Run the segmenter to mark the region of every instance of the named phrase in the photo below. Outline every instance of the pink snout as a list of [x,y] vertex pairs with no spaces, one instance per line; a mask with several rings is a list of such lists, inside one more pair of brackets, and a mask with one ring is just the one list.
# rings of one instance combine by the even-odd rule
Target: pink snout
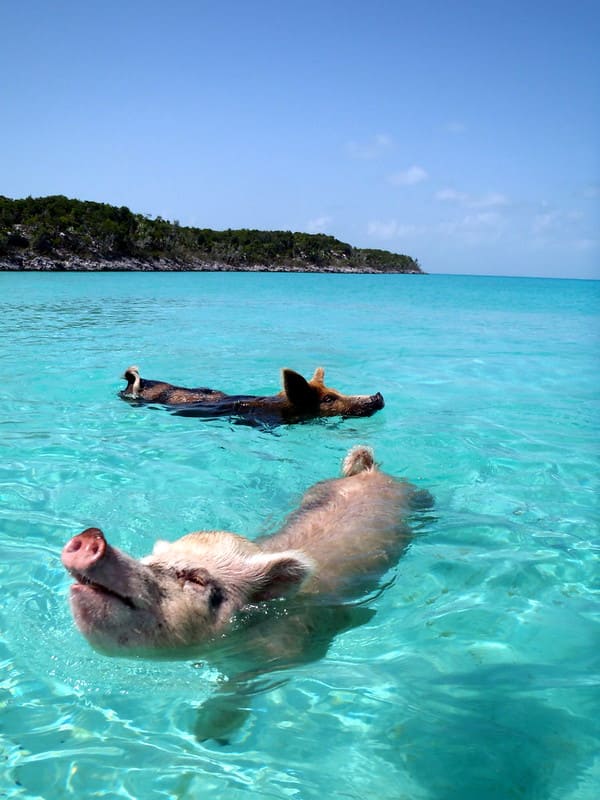
[[100,561],[106,552],[107,547],[107,543],[101,530],[97,528],[89,528],[72,538],[64,547],[62,553],[62,562],[67,570],[79,572],[86,572]]

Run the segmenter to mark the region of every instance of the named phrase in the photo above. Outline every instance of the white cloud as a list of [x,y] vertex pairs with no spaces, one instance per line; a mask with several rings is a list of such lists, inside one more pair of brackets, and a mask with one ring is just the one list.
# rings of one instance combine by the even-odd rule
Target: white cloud
[[478,211],[464,215],[461,219],[447,222],[440,223],[438,227],[439,233],[460,239],[464,244],[471,245],[487,244],[497,241],[505,231],[506,221],[503,215],[496,211],[486,210],[488,211]]
[[489,211],[466,215],[461,223],[463,227],[472,229],[483,228],[488,228],[492,227],[497,228],[503,219],[500,213]]
[[428,173],[421,167],[417,165],[414,165],[405,170],[393,174],[388,177],[389,182],[394,185],[406,186],[418,184],[428,178]]
[[496,192],[491,192],[480,197],[471,198],[469,205],[473,208],[488,208],[508,205],[508,199],[504,194]]
[[329,216],[321,216],[314,219],[308,221],[307,226],[307,232],[312,233],[317,233],[322,232],[330,226],[332,222],[332,218]]
[[576,249],[582,251],[586,251],[597,248],[599,243],[598,240],[590,238],[583,238],[575,240],[574,245]]
[[[557,209],[552,209],[539,212],[534,216],[531,227],[532,234],[537,237],[548,239],[558,237],[562,238],[575,236],[576,232],[583,226],[579,223],[585,223],[584,215],[579,211],[575,210],[565,211]],[[585,236],[580,236],[578,241],[586,241],[589,239]]]
[[459,121],[454,120],[450,121],[444,126],[446,131],[453,134],[460,134],[465,133],[467,129],[465,124]]
[[398,223],[394,220],[386,222],[378,220],[368,222],[368,234],[376,238],[383,239],[394,239],[397,234]]
[[584,189],[583,194],[584,197],[594,199],[600,197],[600,186],[595,184],[591,184]]
[[464,203],[468,200],[468,196],[466,193],[462,193],[450,188],[445,188],[447,189],[439,190],[435,195],[436,199],[443,201]]
[[554,226],[559,217],[558,213],[554,211],[548,212],[537,214],[534,218],[532,226],[532,231],[534,235],[540,235],[546,232]]
[[376,134],[373,138],[365,142],[350,141],[346,146],[347,153],[353,158],[369,160],[378,158],[387,152],[391,148],[393,141],[389,135],[385,134]]
[[400,223],[395,220],[383,221],[379,220],[375,220],[368,223],[368,227],[367,231],[370,236],[380,239],[397,239],[410,236],[417,236],[423,233],[425,230],[424,226],[420,226],[412,224]]
[[475,196],[449,188],[445,188],[436,192],[435,196],[439,201],[456,203],[472,209],[482,208],[490,208],[504,206],[508,205],[509,201],[507,197],[503,194],[498,192],[490,192],[481,196]]

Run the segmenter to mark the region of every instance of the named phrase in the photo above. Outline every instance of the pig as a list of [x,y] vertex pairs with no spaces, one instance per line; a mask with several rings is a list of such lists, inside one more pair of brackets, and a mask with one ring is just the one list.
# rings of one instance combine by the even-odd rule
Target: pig
[[129,400],[160,403],[169,406],[173,414],[180,416],[203,417],[221,417],[226,416],[245,419],[251,424],[268,423],[272,424],[293,423],[315,418],[336,416],[349,417],[370,416],[384,407],[384,399],[380,392],[370,395],[345,395],[325,385],[324,381],[325,373],[322,367],[317,368],[309,381],[292,369],[282,369],[282,391],[273,396],[231,395],[213,389],[187,389],[156,381],[140,379],[138,367],[129,367],[123,376],[128,382],[127,388],[119,394],[124,399]]
[[[75,580],[70,591],[70,606],[77,627],[94,648],[109,655],[157,655],[178,657],[183,652],[209,652],[247,625],[251,633],[243,647],[253,654],[254,663],[278,661],[291,653],[293,659],[309,646],[316,619],[325,618],[330,611],[376,587],[381,576],[397,561],[411,534],[405,518],[411,511],[432,505],[431,494],[379,471],[372,450],[361,445],[350,450],[344,459],[341,478],[320,482],[310,488],[277,532],[253,541],[238,534],[217,529],[192,532],[173,542],[157,541],[151,554],[138,561],[109,544],[100,528],[89,528],[72,538],[62,550],[62,563]],[[269,607],[280,609],[275,627],[268,627]],[[348,625],[338,618],[332,629]]]
[[148,380],[141,378],[138,366],[130,366],[125,371],[122,378],[127,381],[127,387],[118,394],[125,400],[152,402],[162,404],[178,404],[204,402],[213,403],[225,397],[225,393],[208,388],[184,388],[160,381]]

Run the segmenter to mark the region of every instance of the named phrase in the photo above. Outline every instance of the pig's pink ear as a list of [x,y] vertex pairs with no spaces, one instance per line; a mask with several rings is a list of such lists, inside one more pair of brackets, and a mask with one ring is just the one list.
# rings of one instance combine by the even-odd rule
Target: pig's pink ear
[[295,593],[314,570],[313,562],[300,551],[290,550],[279,553],[259,555],[252,558],[252,564],[256,572],[249,598],[249,602],[254,602],[289,596]]
[[282,375],[284,392],[290,402],[294,405],[300,407],[312,407],[318,405],[318,393],[316,389],[310,385],[302,375],[290,369],[282,369]]

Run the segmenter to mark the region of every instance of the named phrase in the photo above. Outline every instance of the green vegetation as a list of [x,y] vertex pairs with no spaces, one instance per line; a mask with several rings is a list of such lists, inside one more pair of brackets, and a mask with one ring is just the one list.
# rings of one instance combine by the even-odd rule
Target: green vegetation
[[132,269],[283,269],[317,271],[324,270],[421,273],[418,262],[411,257],[380,250],[355,248],[330,236],[283,231],[235,230],[216,231],[182,226],[177,223],[133,213],[127,208],[100,203],[74,200],[59,195],[41,198],[11,199],[0,196],[0,268],[34,268],[79,269],[77,265],[86,262],[85,268],[108,268],[127,269],[129,260]]

